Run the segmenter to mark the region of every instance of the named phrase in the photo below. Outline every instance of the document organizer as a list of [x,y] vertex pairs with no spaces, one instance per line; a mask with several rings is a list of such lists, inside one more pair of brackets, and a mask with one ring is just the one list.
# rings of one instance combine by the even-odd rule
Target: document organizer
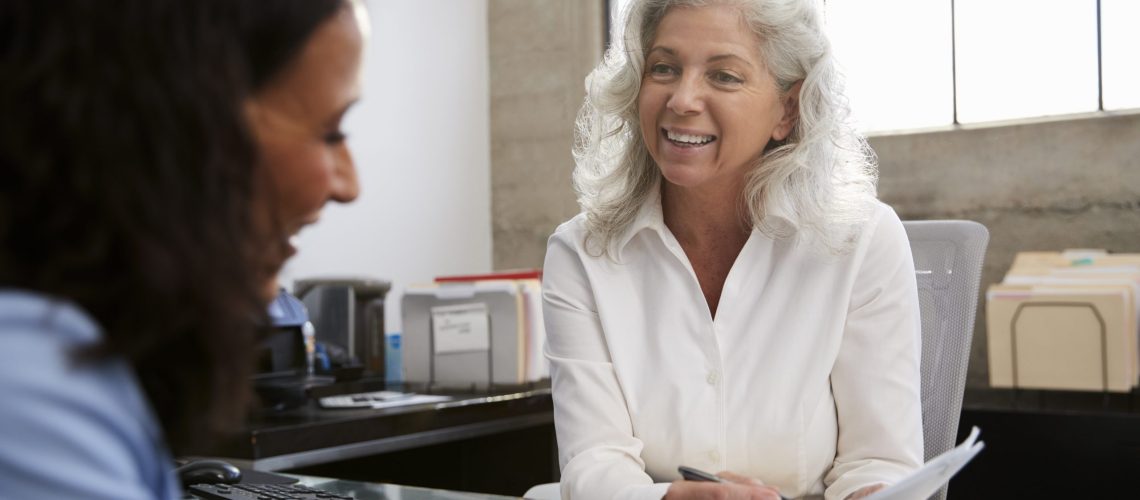
[[[526,348],[522,295],[515,282],[484,282],[408,287],[403,293],[401,308],[404,340],[403,350],[406,381],[426,383],[439,388],[472,389],[486,389],[493,385],[517,385],[525,382]],[[453,349],[443,347],[437,338],[440,327],[433,320],[443,314],[462,312],[466,306],[472,315],[485,309],[487,338],[485,343],[478,342]]]
[[991,384],[995,387],[1120,392],[1127,392],[1136,386],[1140,372],[1138,368],[1136,312],[1131,288],[1126,285],[1082,286],[1049,286],[993,285],[987,293],[987,326]]

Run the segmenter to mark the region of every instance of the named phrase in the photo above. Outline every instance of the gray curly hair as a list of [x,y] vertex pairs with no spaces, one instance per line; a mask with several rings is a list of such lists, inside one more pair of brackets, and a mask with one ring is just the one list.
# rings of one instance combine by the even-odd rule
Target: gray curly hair
[[615,23],[613,44],[586,80],[587,96],[577,118],[573,152],[576,163],[573,178],[579,203],[586,215],[586,242],[592,253],[616,256],[615,241],[629,226],[662,176],[643,142],[639,128],[638,101],[646,49],[653,41],[658,24],[672,7],[729,4],[740,9],[744,22],[757,34],[767,65],[783,94],[801,80],[798,123],[784,141],[769,144],[748,175],[742,199],[749,223],[772,238],[799,237],[830,253],[847,253],[858,227],[868,219],[874,203],[877,170],[874,154],[849,121],[849,106],[842,90],[842,77],[833,58],[831,47],[823,32],[821,9],[817,0],[634,0],[622,14],[625,24]]

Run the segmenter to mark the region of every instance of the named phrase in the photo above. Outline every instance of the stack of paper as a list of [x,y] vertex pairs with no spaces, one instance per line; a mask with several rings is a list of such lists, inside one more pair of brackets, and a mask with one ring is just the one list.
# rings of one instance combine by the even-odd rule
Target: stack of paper
[[1140,305],[1140,254],[1110,254],[1094,250],[1060,252],[1026,252],[1018,255],[1002,283],[988,288],[986,311],[991,386],[998,387],[1127,392],[1140,383],[1140,323],[1136,320]]
[[969,437],[956,447],[930,460],[921,468],[894,485],[879,491],[867,497],[867,500],[912,500],[929,498],[951,479],[954,475],[977,455],[984,447],[984,443],[976,440],[980,432],[977,427],[973,427]]

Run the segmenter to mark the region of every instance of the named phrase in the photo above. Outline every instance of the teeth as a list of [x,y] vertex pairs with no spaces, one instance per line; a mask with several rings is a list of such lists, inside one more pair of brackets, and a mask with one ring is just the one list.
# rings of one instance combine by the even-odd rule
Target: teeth
[[671,131],[666,131],[668,139],[673,141],[694,144],[704,144],[710,142],[714,139],[714,136],[706,136],[682,134],[675,133]]

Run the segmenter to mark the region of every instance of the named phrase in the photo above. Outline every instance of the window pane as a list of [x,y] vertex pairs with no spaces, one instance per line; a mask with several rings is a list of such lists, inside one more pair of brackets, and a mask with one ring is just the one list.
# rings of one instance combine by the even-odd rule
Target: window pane
[[1097,110],[1098,104],[1096,53],[1096,0],[956,0],[956,18],[958,117],[962,123],[1040,116]]
[[1102,24],[1102,61],[1104,105],[1105,109],[1140,108],[1140,3],[1136,0],[1102,0],[1101,8]]
[[885,130],[951,124],[953,120],[953,105],[950,0],[828,0],[826,4],[828,33],[838,58],[847,74],[848,92],[856,118],[864,130]]

